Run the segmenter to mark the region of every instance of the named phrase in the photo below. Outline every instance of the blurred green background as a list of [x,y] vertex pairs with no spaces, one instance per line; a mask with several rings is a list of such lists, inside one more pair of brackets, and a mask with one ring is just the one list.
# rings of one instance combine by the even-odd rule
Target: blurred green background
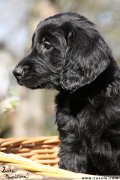
[[85,16],[96,24],[98,29],[101,33],[111,48],[114,56],[118,64],[120,60],[120,0],[53,0],[0,0],[0,13],[1,11],[0,20],[0,137],[11,137],[34,136],[49,135],[53,135],[57,134],[57,128],[55,124],[55,110],[54,97],[57,93],[56,91],[40,90],[29,90],[24,87],[21,87],[17,84],[15,79],[12,74],[12,70],[20,59],[22,59],[27,52],[31,44],[31,40],[32,34],[37,25],[41,20],[57,13],[66,12],[74,12],[79,13]]

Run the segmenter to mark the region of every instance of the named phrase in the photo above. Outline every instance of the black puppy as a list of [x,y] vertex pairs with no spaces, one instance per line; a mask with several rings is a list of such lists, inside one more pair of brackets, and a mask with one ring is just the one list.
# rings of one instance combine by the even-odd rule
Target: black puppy
[[59,92],[56,98],[57,109],[56,116],[56,120],[60,137],[61,143],[59,156],[60,158],[59,167],[65,169],[77,172],[104,175],[120,175],[120,93],[120,71],[114,59],[108,46],[95,27],[93,23],[88,20],[84,17],[74,13],[65,13],[63,14],[59,14],[44,20],[38,24],[32,39],[32,47],[28,55],[18,64],[13,72],[19,84],[32,89],[41,88],[56,88]]

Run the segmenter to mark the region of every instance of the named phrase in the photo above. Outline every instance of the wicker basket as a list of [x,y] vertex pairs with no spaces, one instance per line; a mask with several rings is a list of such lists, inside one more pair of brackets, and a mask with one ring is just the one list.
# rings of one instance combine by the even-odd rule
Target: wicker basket
[[58,137],[54,136],[52,137],[48,137],[30,138],[16,138],[0,139],[0,151],[6,153],[11,153],[22,156],[23,157],[30,159],[43,164],[53,166],[57,166],[58,160],[58,156],[57,158],[59,147],[59,141]]
[[[8,171],[8,176],[10,172],[11,174],[15,175],[20,173],[22,168],[22,173],[26,173],[23,171],[25,170],[29,171],[30,175],[30,177],[26,177],[26,179],[30,179],[30,178],[38,180],[40,178],[46,177],[46,176],[50,178],[57,178],[64,179],[62,178],[75,179],[79,179],[90,177],[94,177],[91,175],[87,175],[79,173],[74,173],[69,171],[63,170],[58,168],[58,164],[59,158],[58,159],[59,144],[59,140],[57,136],[51,136],[53,137],[49,137],[29,138],[14,138],[0,139],[0,163],[1,167],[0,174],[0,179],[4,178],[6,174],[3,172],[3,168],[6,168]],[[16,169],[12,172],[11,168],[17,168],[17,171]],[[37,173],[37,176],[33,178],[34,174],[35,176]],[[15,178],[18,179],[20,178]]]

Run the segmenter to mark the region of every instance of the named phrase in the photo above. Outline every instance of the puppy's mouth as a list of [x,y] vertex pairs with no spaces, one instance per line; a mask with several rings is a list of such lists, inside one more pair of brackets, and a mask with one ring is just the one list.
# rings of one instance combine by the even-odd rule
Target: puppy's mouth
[[40,89],[45,88],[46,84],[44,81],[38,83],[37,80],[38,82],[38,78],[33,77],[35,78],[31,77],[25,77],[27,78],[22,78],[16,81],[20,84],[18,85],[24,86],[30,89]]
[[38,84],[38,78],[40,77],[33,75],[31,72],[29,76],[29,73],[24,73],[20,76],[16,76],[18,77],[15,76],[18,83],[19,85],[27,87],[27,88],[32,89],[42,88],[46,85],[45,84],[44,82],[40,82],[40,84]]
[[32,80],[32,78],[30,77],[26,77],[22,76],[24,77],[16,78],[19,85],[24,86],[27,86],[24,84],[27,84],[25,83]]

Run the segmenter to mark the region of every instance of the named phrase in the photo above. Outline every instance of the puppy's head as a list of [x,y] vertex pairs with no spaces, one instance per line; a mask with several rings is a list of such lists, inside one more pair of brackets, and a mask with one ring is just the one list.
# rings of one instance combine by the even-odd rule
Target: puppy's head
[[49,18],[39,23],[34,33],[32,40],[32,46],[29,52],[25,58],[17,65],[13,72],[19,84],[23,85],[29,88],[35,89],[36,88],[50,88],[63,89],[71,91],[74,91],[83,86],[92,82],[109,66],[111,57],[109,49],[107,45],[96,29],[93,23],[89,21],[84,17],[77,14],[71,13],[66,13],[62,14],[59,14]]

